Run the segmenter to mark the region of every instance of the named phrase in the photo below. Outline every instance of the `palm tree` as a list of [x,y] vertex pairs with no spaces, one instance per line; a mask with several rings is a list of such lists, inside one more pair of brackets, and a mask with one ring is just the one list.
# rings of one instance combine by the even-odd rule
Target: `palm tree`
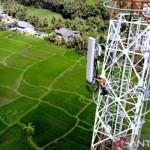
[[0,31],[3,30],[5,30],[6,26],[6,23],[2,21],[1,23],[0,21]]
[[35,133],[35,126],[32,126],[32,123],[29,122],[28,125],[23,128],[23,130],[26,130],[27,135],[30,136],[34,135]]
[[48,20],[45,18],[43,21],[43,27],[48,27]]
[[51,22],[53,25],[56,21],[56,17],[54,15],[51,20]]

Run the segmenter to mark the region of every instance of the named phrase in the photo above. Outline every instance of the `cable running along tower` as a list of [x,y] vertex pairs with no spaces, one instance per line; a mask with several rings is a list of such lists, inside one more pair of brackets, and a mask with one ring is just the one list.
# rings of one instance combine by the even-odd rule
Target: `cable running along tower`
[[[101,86],[99,82],[98,88],[96,88],[92,91],[94,100],[97,106],[91,146],[91,150],[137,150],[142,127],[145,122],[145,115],[150,111],[146,108],[149,102],[150,68],[150,0],[108,0],[104,2],[104,6],[110,10],[110,17],[108,33],[107,40],[105,47],[105,51],[103,63],[101,66],[99,61],[99,57],[101,54],[101,47],[98,43],[96,39],[89,37],[88,42],[87,67],[86,75],[86,79],[88,83],[88,88],[92,85],[96,84],[97,80],[95,78],[103,79],[106,83]],[[102,94],[103,90],[108,91]]]

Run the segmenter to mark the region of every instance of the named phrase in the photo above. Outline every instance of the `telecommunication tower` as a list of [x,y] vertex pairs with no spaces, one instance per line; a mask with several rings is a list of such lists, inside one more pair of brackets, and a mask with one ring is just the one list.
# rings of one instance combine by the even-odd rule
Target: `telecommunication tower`
[[[91,146],[91,150],[137,150],[139,145],[138,143],[141,133],[142,126],[145,122],[145,116],[149,111],[147,107],[149,101],[150,81],[150,0],[108,0],[104,2],[104,6],[110,10],[110,17],[108,33],[107,40],[105,47],[105,52],[102,67],[99,62],[99,58],[102,52],[101,47],[98,43],[96,39],[89,37],[88,42],[87,65],[86,78],[88,85],[92,85],[97,82],[96,78],[100,78],[106,81],[104,85],[98,85],[99,88],[95,88],[93,91],[93,98],[97,106],[96,110],[92,141]],[[102,93],[104,89],[108,92],[104,94]]]

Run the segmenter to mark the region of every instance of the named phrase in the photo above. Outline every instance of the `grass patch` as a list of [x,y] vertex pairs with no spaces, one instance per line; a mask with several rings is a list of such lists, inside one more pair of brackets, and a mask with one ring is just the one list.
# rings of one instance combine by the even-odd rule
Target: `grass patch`
[[0,122],[0,132],[6,128],[7,126],[1,119]]
[[36,8],[32,7],[26,7],[27,9],[28,16],[31,16],[29,15],[39,17],[39,19],[45,19],[45,18],[49,20],[51,20],[53,17],[54,15],[56,19],[57,18],[62,18],[61,14],[55,13],[49,10],[45,9]]
[[149,124],[150,126],[150,120],[145,120],[146,123],[143,125],[142,130],[142,134],[150,134],[150,129]]
[[86,104],[80,100],[80,96],[77,95],[73,93],[69,93],[65,92],[52,90],[53,91],[49,91],[51,92],[47,94],[43,99],[43,100],[48,102],[52,104],[53,105],[60,107],[68,111],[70,114],[75,115],[83,108]]
[[0,40],[0,48],[8,50],[14,52],[24,49],[29,47],[29,44],[23,43],[19,43],[15,41],[8,39],[2,39],[4,40]]
[[[72,132],[72,133],[67,136],[66,139],[67,139],[74,142],[79,144],[87,148],[89,148],[91,143],[92,132],[90,131],[88,131],[82,128],[77,126]],[[84,137],[87,137],[85,138],[83,138],[83,137],[84,134]]]
[[9,53],[10,54],[12,53],[5,50],[0,49],[0,62],[2,62],[7,56],[8,58]]
[[27,84],[26,83],[22,81],[20,86],[18,90],[21,94],[34,98],[39,98],[45,93],[48,91],[46,88],[41,87],[37,87]]
[[69,51],[65,51],[67,52],[63,55],[69,59],[73,60],[77,60],[81,58],[81,55],[78,54],[74,51],[76,50],[67,50]]
[[63,111],[59,109],[54,107],[47,104],[41,103],[38,108],[34,110],[24,117],[24,118],[20,121],[26,124],[29,122],[32,122],[35,127],[35,134],[33,137],[33,139],[38,146],[43,146],[54,140],[63,135],[67,132],[75,125],[76,121],[76,120],[74,117],[70,116]]
[[89,148],[91,144],[92,132],[90,131],[88,131],[78,126],[68,135],[68,136],[63,139],[56,142],[46,147],[45,150],[59,150],[57,149],[66,150],[89,150]]
[[94,127],[93,126],[86,123],[87,122],[80,121],[79,123],[79,127],[80,126],[88,130],[90,130]]
[[16,125],[15,125],[13,126],[12,126],[0,135],[0,149],[3,150],[22,150],[20,149],[27,150],[35,150],[30,144],[27,138],[27,136],[25,132],[20,126]]
[[34,85],[43,86],[47,86],[47,87],[51,85],[51,84],[55,79],[58,76],[65,70],[73,64],[72,62],[65,58],[61,56],[57,55],[55,56],[54,56],[42,62],[35,65],[28,70],[24,75],[24,79],[29,83]]
[[0,85],[3,85],[13,89],[17,89],[17,88],[19,85],[20,80],[20,76],[22,72],[19,70],[13,68],[7,67],[3,67],[5,68],[1,68],[0,71]]
[[26,112],[30,109],[36,104],[37,104],[38,101],[30,99],[25,97],[22,97],[14,101],[13,102],[3,106],[0,106],[0,115],[5,122],[10,123],[11,123],[18,119]]
[[51,145],[47,146],[44,150],[59,150],[57,149],[66,150],[89,150],[89,148],[83,146],[77,143],[67,139],[63,139],[59,141],[58,141]]
[[43,45],[47,43],[48,43],[48,42],[39,38],[31,36],[29,36],[19,33],[15,33],[14,35],[9,38],[12,39],[16,41],[16,42],[25,43],[23,44],[28,44],[28,48],[30,46],[36,46]]
[[84,58],[83,57],[80,61],[81,64],[85,66],[86,66],[86,59]]
[[3,38],[4,38],[12,34],[12,32],[8,31],[0,31],[0,39]]
[[4,68],[6,66],[2,63],[0,63],[0,69]]
[[94,103],[91,103],[79,116],[80,119],[84,121],[90,123],[88,124],[94,125],[94,120],[95,116],[96,106]]
[[0,86],[0,105],[3,105],[8,103],[14,100],[15,99],[17,99],[19,95],[14,91],[10,89]]
[[23,70],[30,66],[31,65],[36,62],[35,60],[28,57],[23,56],[21,55],[15,54],[13,55],[6,60],[8,61],[6,61],[8,65],[19,69],[23,69]]
[[[146,110],[148,110],[146,111],[150,110],[150,101],[148,101]],[[146,114],[145,118],[148,120],[150,120],[150,112],[147,114]],[[146,103],[145,101],[145,105],[146,107]]]
[[48,52],[55,53],[60,55],[64,53],[67,49],[64,48],[53,44],[52,43],[50,44],[46,44],[42,46],[38,47],[39,48],[43,51]]
[[91,94],[87,91],[86,87],[85,74],[85,67],[79,66],[81,65],[76,65],[76,66],[68,71],[54,84],[53,88],[58,89],[60,89],[68,91],[74,92],[74,91],[80,94],[85,96],[86,97],[91,98]]
[[24,49],[18,52],[20,54],[24,55],[28,57],[30,57],[41,60],[41,59],[45,59],[53,55],[52,53],[49,53],[41,51],[40,50],[39,46],[38,48],[36,47],[31,47],[33,48],[25,49]]

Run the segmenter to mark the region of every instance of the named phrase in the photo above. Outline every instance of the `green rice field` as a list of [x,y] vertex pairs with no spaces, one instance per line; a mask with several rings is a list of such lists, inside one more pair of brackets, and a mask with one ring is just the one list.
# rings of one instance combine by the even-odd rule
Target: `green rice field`
[[[86,61],[84,57],[77,54],[74,50],[68,49],[51,44],[44,40],[37,38],[14,33],[12,32],[0,32],[0,150],[59,150],[57,149],[66,150],[89,150],[92,136],[92,130],[94,121],[95,105],[91,99],[91,95],[87,91],[85,87],[85,65]],[[23,128],[28,125],[30,122],[35,128],[35,134],[29,137]]]

